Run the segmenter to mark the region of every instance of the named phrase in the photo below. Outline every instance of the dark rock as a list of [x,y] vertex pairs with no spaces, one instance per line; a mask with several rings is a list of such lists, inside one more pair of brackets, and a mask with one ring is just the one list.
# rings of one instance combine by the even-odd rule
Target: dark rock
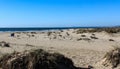
[[10,34],[12,38],[13,37],[15,36],[15,33],[12,33]]

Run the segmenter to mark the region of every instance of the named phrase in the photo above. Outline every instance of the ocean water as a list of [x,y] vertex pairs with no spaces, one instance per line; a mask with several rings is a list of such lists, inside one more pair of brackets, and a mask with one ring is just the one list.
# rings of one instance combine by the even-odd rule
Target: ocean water
[[13,31],[38,31],[51,30],[59,30],[68,29],[72,29],[85,28],[99,28],[97,27],[51,27],[53,28],[49,27],[44,27],[46,28],[42,27],[44,28],[0,28],[0,32],[4,32]]

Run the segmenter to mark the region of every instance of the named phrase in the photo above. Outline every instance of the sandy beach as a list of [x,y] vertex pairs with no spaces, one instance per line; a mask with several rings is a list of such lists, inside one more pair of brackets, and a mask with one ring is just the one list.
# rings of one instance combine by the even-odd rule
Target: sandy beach
[[[120,33],[111,34],[103,31],[103,32],[85,33],[76,33],[76,30],[78,29],[70,29],[68,30],[63,30],[47,31],[43,32],[45,31],[40,32],[42,31],[22,32],[0,32],[0,42],[4,42],[2,41],[9,43],[10,47],[4,47],[0,46],[0,56],[1,56],[8,53],[12,53],[16,51],[17,52],[22,52],[26,50],[37,49],[42,49],[46,50],[50,52],[57,52],[64,55],[69,58],[73,61],[75,66],[80,67],[88,67],[86,66],[90,65],[94,67],[94,69],[110,69],[109,65],[108,67],[103,66],[101,63],[105,54],[114,47],[116,46],[120,47]],[[14,33],[16,35],[13,37],[11,37],[10,33]]]

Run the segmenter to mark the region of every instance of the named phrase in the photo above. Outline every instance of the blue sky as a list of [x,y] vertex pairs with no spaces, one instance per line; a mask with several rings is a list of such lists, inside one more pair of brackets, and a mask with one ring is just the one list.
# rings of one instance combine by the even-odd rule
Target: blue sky
[[120,0],[0,0],[0,27],[67,27],[84,26],[113,26],[120,25]]

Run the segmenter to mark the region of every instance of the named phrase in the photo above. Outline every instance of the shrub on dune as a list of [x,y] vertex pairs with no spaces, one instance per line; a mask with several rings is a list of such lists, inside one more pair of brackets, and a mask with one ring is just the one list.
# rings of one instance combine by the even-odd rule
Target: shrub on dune
[[86,35],[81,35],[81,37],[86,37]]
[[67,31],[66,34],[67,36],[71,36],[70,35]]
[[109,41],[115,41],[113,39],[109,39]]
[[41,49],[37,49],[39,50],[28,51],[30,52],[26,51],[22,53],[18,53],[16,52],[8,55],[4,55],[0,60],[0,67],[3,69],[79,69],[81,68],[76,68],[73,64],[73,62],[68,58],[60,54],[56,53],[49,53]]
[[78,38],[77,41],[83,40],[82,39],[82,38]]
[[0,46],[5,47],[10,47],[10,44],[4,41],[2,41],[1,43],[0,41]]
[[105,66],[112,66],[113,68],[117,67],[120,63],[120,48],[117,47],[112,50],[106,53],[106,55],[104,57],[104,62],[102,64]]
[[78,34],[83,33],[91,33],[100,32],[104,31],[108,33],[116,33],[120,32],[120,27],[113,27],[109,28],[93,28],[89,29],[91,28],[85,29],[79,29],[75,32]]
[[98,39],[98,38],[94,36],[90,36],[91,39]]
[[47,36],[49,36],[53,33],[51,32],[49,32],[48,31]]

